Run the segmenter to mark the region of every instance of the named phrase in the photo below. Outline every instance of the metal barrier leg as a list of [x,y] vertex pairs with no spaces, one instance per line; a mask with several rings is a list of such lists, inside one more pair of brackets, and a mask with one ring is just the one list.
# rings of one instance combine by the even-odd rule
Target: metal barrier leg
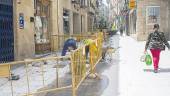
[[56,86],[58,89],[59,85],[59,80],[58,67],[58,60],[57,58],[57,62],[56,71]]
[[88,76],[89,78],[94,79],[99,79],[100,81],[101,78],[99,74],[94,70],[96,69],[93,69]]
[[30,92],[30,89],[29,78],[28,65],[27,61],[26,63],[25,61],[26,72],[27,84],[27,96],[29,96]]
[[[13,84],[12,80],[10,80],[11,88],[11,90],[12,96],[14,96]],[[9,74],[9,78],[12,78],[12,75],[10,69],[11,71],[11,65],[8,66]]]
[[77,93],[76,87],[76,83],[75,85],[76,81],[75,73],[74,66],[74,53],[71,53],[71,59],[70,57],[71,61],[71,65],[72,79],[72,96],[77,96],[76,91]]
[[44,72],[44,66],[42,62],[40,69],[41,67],[41,73],[42,71],[41,77],[42,75],[42,79],[43,83],[42,81],[43,87],[45,87],[45,83]]
[[74,87],[72,90],[72,96],[77,96],[77,91]]

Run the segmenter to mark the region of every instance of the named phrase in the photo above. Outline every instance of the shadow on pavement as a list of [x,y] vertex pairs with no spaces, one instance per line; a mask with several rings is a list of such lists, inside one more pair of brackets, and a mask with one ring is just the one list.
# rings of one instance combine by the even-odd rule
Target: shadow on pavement
[[[118,49],[115,53],[116,56],[113,56],[113,59],[111,63],[109,64],[105,62],[100,62],[97,66],[96,68],[97,74],[98,72],[101,77],[101,79],[91,79],[87,78],[81,85],[78,90],[78,92],[77,96],[118,96],[118,87],[119,81],[118,83],[119,75],[119,64],[120,62],[119,51]],[[72,90],[71,89],[67,89],[67,90],[51,92],[46,95],[47,96],[71,96],[72,92]],[[116,35],[114,35],[113,38],[116,39],[115,43],[113,44],[116,44],[116,48],[118,48],[119,44],[120,37]],[[68,76],[70,78],[66,78],[69,80],[65,80],[70,83],[71,83],[71,78],[72,77]],[[65,83],[67,82],[63,82],[61,83]],[[65,79],[64,77],[63,79]],[[108,92],[109,90],[109,94]]]
[[[166,73],[170,72],[170,68],[159,68],[159,73]],[[154,72],[154,70],[152,69],[144,69],[144,72]]]

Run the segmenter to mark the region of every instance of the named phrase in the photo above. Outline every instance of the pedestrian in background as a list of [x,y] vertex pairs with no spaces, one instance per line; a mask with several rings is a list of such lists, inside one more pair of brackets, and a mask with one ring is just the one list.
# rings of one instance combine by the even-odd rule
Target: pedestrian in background
[[147,40],[145,47],[145,49],[144,53],[146,53],[146,50],[149,49],[151,51],[154,65],[154,73],[157,73],[158,71],[159,66],[160,52],[164,50],[165,50],[165,44],[168,48],[169,50],[170,48],[170,46],[165,37],[164,33],[159,31],[159,24],[155,24],[153,30],[155,31],[151,33],[150,33]]
[[120,35],[123,36],[123,34],[124,28],[122,24],[121,23],[120,27],[119,31],[120,29]]

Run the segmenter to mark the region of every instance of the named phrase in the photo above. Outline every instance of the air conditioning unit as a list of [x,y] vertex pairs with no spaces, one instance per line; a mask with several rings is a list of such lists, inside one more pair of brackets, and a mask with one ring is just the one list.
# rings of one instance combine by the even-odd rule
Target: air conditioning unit
[[80,4],[80,0],[72,0],[72,3],[76,4]]

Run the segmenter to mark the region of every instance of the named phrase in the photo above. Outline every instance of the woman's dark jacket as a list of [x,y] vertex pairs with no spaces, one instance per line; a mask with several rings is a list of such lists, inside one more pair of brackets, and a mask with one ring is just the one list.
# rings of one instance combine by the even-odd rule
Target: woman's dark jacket
[[155,32],[149,34],[145,47],[145,50],[150,49],[156,49],[165,50],[165,44],[168,48],[169,50],[170,48],[170,46],[165,37],[164,33],[162,32],[155,31]]

